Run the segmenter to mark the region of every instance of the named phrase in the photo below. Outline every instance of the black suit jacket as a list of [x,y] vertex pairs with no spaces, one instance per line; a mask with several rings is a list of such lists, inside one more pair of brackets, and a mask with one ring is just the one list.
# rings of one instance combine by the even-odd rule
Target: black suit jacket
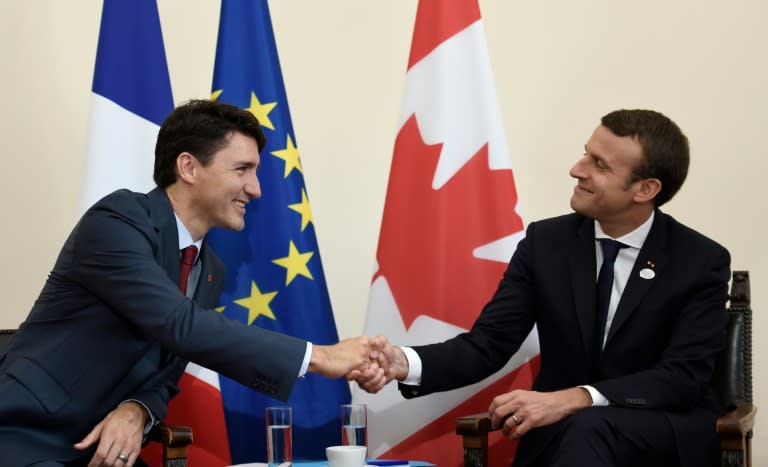
[[0,456],[2,465],[17,466],[45,459],[70,460],[84,454],[71,448],[122,401],[133,398],[144,403],[159,420],[165,416],[168,401],[178,390],[176,385],[188,360],[219,372],[253,388],[285,401],[289,396],[304,357],[307,342],[229,320],[210,308],[216,304],[225,280],[223,264],[204,243],[201,253],[202,269],[193,301],[179,292],[179,248],[176,221],[165,191],[157,189],[145,195],[122,190],[107,196],[87,211],[69,236],[40,295],[0,364]]
[[[408,397],[453,389],[477,382],[501,368],[517,350],[534,325],[538,328],[541,357],[541,369],[533,384],[534,391],[553,391],[586,384],[594,386],[615,405],[661,411],[667,415],[675,433],[682,467],[710,465],[712,452],[701,445],[701,439],[714,439],[716,416],[721,413],[710,384],[716,356],[724,345],[725,313],[730,262],[729,253],[721,246],[657,210],[650,232],[640,252],[622,296],[609,332],[598,369],[594,373],[590,356],[595,316],[595,286],[596,270],[594,221],[575,213],[530,224],[525,237],[519,244],[494,296],[484,309],[471,330],[443,343],[415,347],[423,362],[422,384],[417,387],[400,385],[401,392]],[[522,465],[548,441],[547,429],[534,430],[522,438],[515,465]],[[640,275],[641,269],[651,269],[655,277],[647,279]]]

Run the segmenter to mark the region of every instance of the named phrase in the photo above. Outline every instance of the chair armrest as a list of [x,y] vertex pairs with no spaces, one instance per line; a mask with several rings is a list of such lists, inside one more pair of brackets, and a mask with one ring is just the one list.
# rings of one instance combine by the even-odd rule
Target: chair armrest
[[481,413],[479,414],[461,417],[456,420],[456,433],[462,436],[463,440],[464,454],[464,459],[463,463],[464,467],[488,467],[488,432],[495,431],[491,427],[491,419],[487,413]]
[[491,419],[487,413],[476,414],[457,418],[456,423],[456,433],[460,435],[480,436],[485,435],[490,432],[494,431],[491,427]]
[[181,467],[186,466],[186,461],[188,454],[188,446],[192,443],[193,439],[192,429],[184,426],[169,425],[161,422],[154,428],[150,434],[150,441],[158,442],[162,444],[162,450],[163,462],[165,466]]
[[717,432],[722,437],[743,437],[753,429],[757,408],[751,403],[739,403],[734,410],[718,418],[717,423]]

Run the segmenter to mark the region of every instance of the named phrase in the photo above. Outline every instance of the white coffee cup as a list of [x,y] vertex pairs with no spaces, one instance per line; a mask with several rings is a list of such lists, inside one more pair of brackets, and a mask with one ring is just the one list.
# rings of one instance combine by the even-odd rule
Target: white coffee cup
[[367,449],[365,446],[349,446],[331,446],[326,448],[326,454],[328,461],[328,467],[363,467],[366,459]]

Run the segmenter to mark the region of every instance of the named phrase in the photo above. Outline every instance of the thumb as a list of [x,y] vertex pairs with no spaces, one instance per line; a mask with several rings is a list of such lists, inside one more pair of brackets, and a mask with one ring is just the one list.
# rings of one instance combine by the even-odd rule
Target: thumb
[[103,427],[103,420],[84,438],[80,442],[75,444],[74,447],[79,450],[83,450],[89,447],[99,440]]

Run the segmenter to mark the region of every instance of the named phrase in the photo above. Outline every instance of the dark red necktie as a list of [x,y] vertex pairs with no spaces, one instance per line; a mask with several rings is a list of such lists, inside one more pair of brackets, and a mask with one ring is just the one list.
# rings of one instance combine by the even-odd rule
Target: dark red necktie
[[179,287],[182,293],[186,296],[187,290],[187,286],[189,275],[193,267],[198,250],[195,245],[191,245],[181,250],[180,278]]

